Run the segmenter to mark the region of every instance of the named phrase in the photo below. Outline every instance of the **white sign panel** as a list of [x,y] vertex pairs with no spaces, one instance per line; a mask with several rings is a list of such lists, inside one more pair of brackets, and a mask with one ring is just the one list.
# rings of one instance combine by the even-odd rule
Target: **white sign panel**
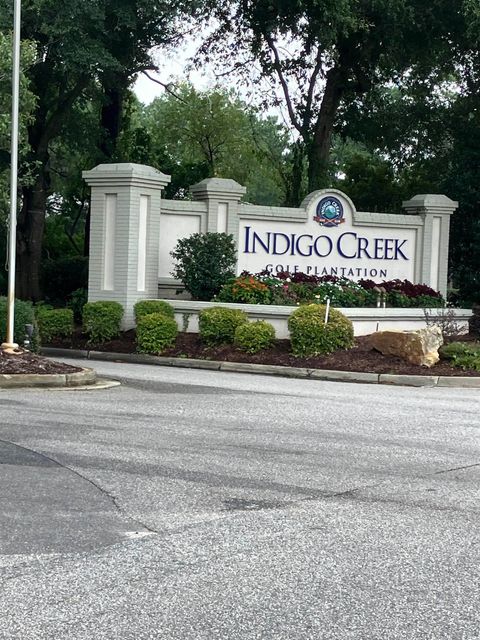
[[316,276],[331,275],[353,279],[389,280],[398,278],[414,281],[416,230],[407,228],[362,226],[354,223],[352,206],[340,192],[323,193],[308,204],[306,221],[292,222],[283,222],[277,219],[261,220],[244,218],[240,220],[238,247],[238,274],[245,270],[254,273],[266,270],[275,274],[282,271],[301,272]]

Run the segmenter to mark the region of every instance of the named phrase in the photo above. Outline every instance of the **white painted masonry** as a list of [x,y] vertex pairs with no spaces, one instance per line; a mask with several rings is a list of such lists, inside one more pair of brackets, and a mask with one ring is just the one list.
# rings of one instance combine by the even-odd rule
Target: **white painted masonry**
[[[254,272],[265,269],[299,271],[320,275],[330,273],[358,279],[364,277],[380,282],[385,279],[405,278],[446,293],[450,218],[459,204],[442,195],[418,195],[403,204],[404,215],[359,212],[346,194],[336,190],[320,190],[309,195],[298,208],[256,206],[240,202],[247,190],[233,180],[216,178],[206,179],[191,187],[193,201],[161,200],[161,192],[171,178],[148,166],[121,163],[100,165],[82,174],[92,190],[91,205],[91,235],[89,277],[89,300],[116,300],[125,307],[123,328],[133,327],[133,306],[138,299],[175,297],[180,284],[171,277],[173,263],[170,254],[179,239],[197,232],[220,231],[232,234],[237,245],[238,256],[237,273],[245,269]],[[319,223],[319,208],[327,197],[340,204],[343,216],[333,224]]]
[[123,328],[134,326],[133,306],[139,299],[156,298],[158,294],[158,280],[161,192],[171,178],[150,167],[126,163],[118,164],[103,164],[83,173],[84,178],[91,188],[91,224],[88,297],[89,301],[104,300],[118,301],[124,308]]

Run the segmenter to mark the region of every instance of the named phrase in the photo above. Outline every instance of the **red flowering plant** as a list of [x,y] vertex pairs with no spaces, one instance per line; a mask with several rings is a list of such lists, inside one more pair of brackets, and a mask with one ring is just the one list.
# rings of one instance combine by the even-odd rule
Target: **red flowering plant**
[[381,289],[386,292],[386,304],[390,307],[410,307],[423,308],[442,307],[446,304],[442,294],[425,284],[415,284],[407,280],[394,279],[380,283],[376,283],[371,280],[360,280],[359,283],[363,288],[369,291]]

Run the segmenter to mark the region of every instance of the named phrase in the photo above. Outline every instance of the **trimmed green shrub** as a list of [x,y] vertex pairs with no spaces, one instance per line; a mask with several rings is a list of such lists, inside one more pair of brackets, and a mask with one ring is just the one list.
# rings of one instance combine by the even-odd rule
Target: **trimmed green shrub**
[[467,370],[465,369],[480,371],[480,355],[467,354],[455,358],[451,363],[456,367],[463,368],[461,369]]
[[121,304],[113,301],[98,301],[94,302],[87,302],[83,308],[83,327],[88,336],[90,344],[99,344],[110,340],[119,335],[120,331],[120,325],[123,315],[123,308]]
[[438,350],[442,358],[442,359],[451,360],[457,357],[465,355],[470,353],[474,350],[478,351],[480,356],[480,344],[459,342],[452,342],[444,345]]
[[[40,344],[37,322],[35,316],[33,306],[31,302],[20,300],[15,300],[14,311],[14,341],[22,348],[25,337],[25,324],[32,324],[34,327],[34,333],[31,340],[30,350],[34,351],[38,351]],[[0,297],[0,343],[6,339],[6,333],[7,297]]]
[[211,307],[200,312],[199,317],[199,332],[203,341],[208,344],[212,344],[233,343],[235,334],[237,327],[248,322],[247,316],[243,311],[234,309],[218,307]]
[[480,343],[478,342],[467,343],[459,342],[454,342],[442,346],[439,351],[442,358],[443,359],[449,360],[452,365],[464,369],[471,369],[480,371]]
[[175,264],[172,275],[182,281],[186,289],[192,296],[194,300],[203,300],[210,301],[227,281],[234,276],[234,272],[236,261],[236,253],[233,236],[222,233],[196,233],[186,238],[180,239],[170,255],[174,258]]
[[265,321],[260,320],[253,322],[248,322],[240,325],[236,328],[234,336],[234,344],[240,349],[248,353],[256,353],[273,345],[275,338],[275,329],[271,324]]
[[41,339],[43,343],[49,342],[54,338],[71,336],[74,328],[73,318],[74,318],[72,309],[51,309],[39,307],[36,314]]
[[155,313],[161,313],[170,318],[174,318],[174,309],[170,304],[162,300],[141,300],[134,305],[134,312],[135,320],[137,324],[141,317]]
[[352,322],[336,309],[330,308],[327,325],[325,324],[326,306],[313,304],[298,307],[289,317],[288,326],[290,333],[291,346],[293,354],[297,356],[310,356],[327,354],[339,349],[346,349],[352,347],[354,334]]
[[178,333],[178,327],[175,320],[160,312],[140,316],[138,320],[136,333],[137,349],[140,353],[158,354],[174,344]]

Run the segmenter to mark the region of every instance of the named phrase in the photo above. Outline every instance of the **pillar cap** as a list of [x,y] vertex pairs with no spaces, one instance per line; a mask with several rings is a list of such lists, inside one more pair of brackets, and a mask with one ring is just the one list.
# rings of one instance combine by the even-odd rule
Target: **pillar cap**
[[171,177],[150,166],[132,163],[108,163],[98,165],[91,170],[82,172],[82,176],[89,186],[100,186],[104,185],[117,186],[134,183],[138,185],[163,188],[171,181]]
[[219,199],[223,199],[239,201],[246,192],[246,187],[241,185],[233,179],[213,178],[207,178],[190,187],[190,191],[196,200],[202,200],[210,198]]
[[402,207],[408,211],[413,211],[417,213],[426,213],[430,212],[449,214],[453,214],[458,207],[458,202],[454,201],[442,194],[418,194],[411,199],[402,203]]

